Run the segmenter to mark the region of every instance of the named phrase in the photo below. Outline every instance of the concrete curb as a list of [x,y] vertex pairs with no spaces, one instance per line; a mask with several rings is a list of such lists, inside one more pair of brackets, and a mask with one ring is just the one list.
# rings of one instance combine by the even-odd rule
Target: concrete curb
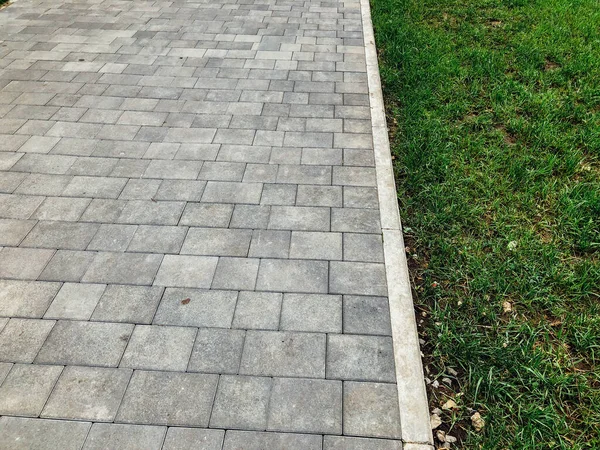
[[399,211],[385,114],[369,0],[360,0],[364,39],[376,170],[381,223],[383,232],[384,252],[390,311],[400,414],[401,437],[405,450],[428,450],[432,448],[433,439],[429,418],[429,411],[423,373],[417,329]]

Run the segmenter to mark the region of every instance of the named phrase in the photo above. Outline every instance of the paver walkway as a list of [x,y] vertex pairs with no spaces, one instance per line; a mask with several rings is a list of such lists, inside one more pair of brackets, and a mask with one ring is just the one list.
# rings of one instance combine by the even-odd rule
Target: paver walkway
[[212,0],[194,1],[39,0],[19,1],[0,12],[0,416],[0,449],[373,449],[399,449],[400,427],[376,181],[360,5],[359,1],[275,0]]

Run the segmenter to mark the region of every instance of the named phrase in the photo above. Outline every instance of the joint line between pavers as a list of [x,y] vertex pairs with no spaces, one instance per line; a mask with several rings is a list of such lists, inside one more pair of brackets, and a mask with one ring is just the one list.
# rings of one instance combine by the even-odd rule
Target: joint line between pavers
[[428,446],[433,445],[433,437],[429,422],[428,406],[415,316],[397,199],[389,141],[385,119],[385,114],[371,17],[369,0],[361,0],[361,11],[369,93],[371,118],[379,203],[384,245],[384,259],[386,271],[392,333],[400,414],[401,440],[411,446],[419,443]]

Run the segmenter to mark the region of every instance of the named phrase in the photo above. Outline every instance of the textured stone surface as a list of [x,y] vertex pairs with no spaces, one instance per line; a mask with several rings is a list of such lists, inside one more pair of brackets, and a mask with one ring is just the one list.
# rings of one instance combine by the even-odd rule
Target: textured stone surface
[[46,417],[34,419],[0,418],[0,448],[81,448],[250,449],[397,449],[398,423],[390,322],[371,123],[360,1],[329,3],[314,0],[260,3],[237,0],[180,1],[145,4],[107,0],[45,3],[35,0],[13,3],[0,10],[0,240],[0,383],[0,414]]

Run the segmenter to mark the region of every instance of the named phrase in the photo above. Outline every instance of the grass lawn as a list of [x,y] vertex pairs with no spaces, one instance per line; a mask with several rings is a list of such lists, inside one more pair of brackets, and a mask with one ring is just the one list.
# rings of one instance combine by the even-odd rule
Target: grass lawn
[[[600,1],[592,0],[373,0],[373,16],[392,141],[401,213],[403,217],[414,286],[429,379],[439,381],[440,387],[429,386],[432,409],[453,398],[458,407],[443,411],[441,429],[459,438],[458,447],[480,449],[600,449]],[[482,431],[476,431],[469,417],[477,410],[486,421]]]

